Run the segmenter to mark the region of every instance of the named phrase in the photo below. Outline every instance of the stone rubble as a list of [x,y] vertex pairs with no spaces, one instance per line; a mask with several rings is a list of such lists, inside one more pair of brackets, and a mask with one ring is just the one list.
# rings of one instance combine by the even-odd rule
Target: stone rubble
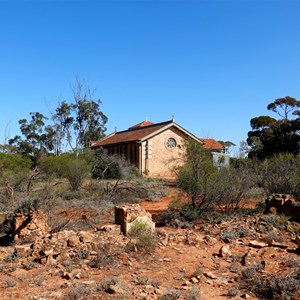
[[[239,268],[251,268],[258,265],[265,274],[280,270],[282,255],[290,255],[293,259],[297,254],[293,253],[295,244],[300,248],[300,236],[296,235],[295,239],[286,242],[286,247],[274,242],[262,242],[264,235],[258,230],[263,223],[258,216],[232,221],[224,221],[219,224],[213,224],[186,229],[156,228],[157,246],[156,250],[146,256],[141,256],[135,251],[131,252],[126,250],[131,238],[126,236],[131,224],[145,216],[152,231],[155,228],[148,213],[141,209],[137,205],[117,207],[115,217],[117,224],[109,224],[97,227],[89,231],[62,230],[58,232],[51,232],[50,228],[45,224],[46,217],[42,213],[32,214],[29,221],[24,223],[25,217],[18,215],[15,250],[21,256],[20,260],[22,267],[29,266],[30,261],[39,267],[33,267],[33,271],[44,267],[59,284],[60,292],[56,292],[54,299],[64,299],[67,292],[74,290],[74,286],[79,285],[88,290],[101,290],[104,294],[118,296],[131,300],[140,299],[141,295],[146,299],[156,299],[168,293],[169,287],[162,283],[148,280],[149,271],[157,275],[165,271],[162,276],[171,280],[177,280],[176,290],[186,293],[197,287],[206,288],[221,288],[225,289],[237,285],[238,274],[232,271],[234,264],[239,264]],[[115,259],[107,265],[94,268],[91,263],[98,259],[105,259],[111,257]],[[174,267],[181,256],[192,250],[190,256],[184,256],[190,261],[185,261],[181,269],[177,268],[174,275]],[[110,245],[119,251],[99,257],[105,245]],[[221,235],[225,230],[234,232],[231,239],[224,244]],[[123,278],[121,282],[114,282],[102,283],[107,275],[119,278]],[[244,292],[240,297],[246,299],[256,299]],[[8,252],[0,251],[1,258],[7,256]],[[196,266],[200,267],[197,274],[195,270]]]
[[293,195],[285,194],[270,194],[265,201],[265,213],[273,213],[284,214],[291,217],[296,218],[294,219],[300,220],[300,200],[296,199]]

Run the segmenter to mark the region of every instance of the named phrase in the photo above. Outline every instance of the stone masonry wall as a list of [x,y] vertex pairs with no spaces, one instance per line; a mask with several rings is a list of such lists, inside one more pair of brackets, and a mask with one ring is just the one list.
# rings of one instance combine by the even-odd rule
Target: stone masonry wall
[[[143,172],[147,171],[146,172],[148,176],[153,177],[174,177],[175,175],[172,169],[175,165],[182,164],[182,157],[184,141],[186,137],[184,134],[175,128],[171,128],[153,137],[149,140],[147,146],[147,143],[143,145]],[[177,144],[175,148],[171,149],[167,147],[166,143],[169,138],[174,138]],[[177,146],[180,145],[181,149]]]
[[137,204],[127,204],[129,205],[125,205],[117,206],[115,208],[115,223],[119,225],[121,225],[121,230],[126,236],[129,233],[131,228],[134,227],[137,222],[140,222],[144,224],[149,230],[154,231],[155,229],[155,224],[152,220],[152,215],[143,208]]

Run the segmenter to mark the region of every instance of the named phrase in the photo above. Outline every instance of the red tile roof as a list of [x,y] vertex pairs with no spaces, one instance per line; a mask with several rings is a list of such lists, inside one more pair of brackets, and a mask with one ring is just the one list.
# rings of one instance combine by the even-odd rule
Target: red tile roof
[[203,147],[207,149],[223,150],[224,148],[224,146],[222,144],[211,138],[200,138],[198,139],[204,143]]
[[150,123],[150,125],[138,126],[137,125],[145,123],[143,122],[138,124],[132,127],[131,127],[127,130],[114,133],[105,137],[101,140],[97,142],[94,142],[91,147],[97,147],[107,145],[123,143],[128,142],[132,142],[139,141],[143,138],[161,129],[172,122],[172,120],[164,122],[160,123],[154,124],[151,122],[147,121],[145,121]]
[[142,122],[137,124],[128,128],[128,129],[132,129],[136,128],[143,127],[155,124],[149,121],[144,121]]

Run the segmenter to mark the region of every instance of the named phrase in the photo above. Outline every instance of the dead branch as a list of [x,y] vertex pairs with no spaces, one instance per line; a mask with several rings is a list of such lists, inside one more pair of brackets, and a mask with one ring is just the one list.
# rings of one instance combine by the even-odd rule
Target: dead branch
[[29,196],[32,188],[33,182],[36,178],[36,176],[40,173],[38,169],[37,170],[37,166],[33,171],[33,173],[30,177],[27,185],[27,196]]
[[13,201],[14,201],[14,196],[15,192],[14,188],[10,183],[8,179],[5,179],[5,183],[6,191],[7,196]]

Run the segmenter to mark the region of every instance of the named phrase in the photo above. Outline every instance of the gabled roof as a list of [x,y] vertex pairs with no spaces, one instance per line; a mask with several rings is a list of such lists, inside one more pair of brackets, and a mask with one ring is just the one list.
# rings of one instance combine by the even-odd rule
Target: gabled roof
[[[199,141],[199,139],[179,125],[172,120],[164,122],[155,124],[151,122],[147,121],[140,123],[131,127],[127,130],[113,133],[105,137],[98,141],[92,143],[91,147],[98,147],[108,145],[124,143],[133,142],[141,142],[150,138],[164,131],[173,126],[182,131],[187,135],[195,140]],[[149,122],[149,125],[145,124],[145,122]],[[139,125],[144,124],[141,126]]]
[[155,124],[149,121],[146,120],[142,122],[132,126],[127,129],[130,129],[144,127]]
[[203,147],[207,149],[222,150],[224,149],[224,146],[222,144],[211,138],[200,138],[198,139],[204,143]]

